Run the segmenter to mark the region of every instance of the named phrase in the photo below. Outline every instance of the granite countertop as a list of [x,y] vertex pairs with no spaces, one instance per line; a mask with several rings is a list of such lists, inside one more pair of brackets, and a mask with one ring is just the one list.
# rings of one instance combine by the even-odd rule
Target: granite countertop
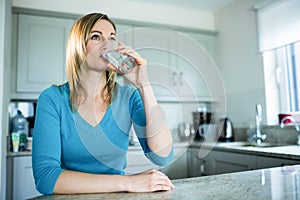
[[32,152],[30,151],[21,151],[23,152],[19,151],[21,152],[8,152],[6,156],[8,157],[12,157],[25,156],[31,156],[32,154]]
[[229,152],[246,154],[253,155],[257,155],[269,157],[280,158],[291,159],[296,160],[300,160],[300,146],[296,145],[277,146],[273,147],[260,147],[244,146],[242,145],[248,143],[246,142],[240,142],[218,143],[211,143],[195,142],[190,145],[190,146],[196,148],[208,149],[212,149],[218,151]]
[[234,173],[202,177],[182,179],[174,180],[175,189],[167,192],[141,193],[122,193],[124,192],[116,193],[97,194],[75,195],[53,195],[36,197],[35,199],[45,200],[50,199],[56,200],[63,199],[82,199],[86,200],[93,199],[159,199],[199,199],[203,200],[208,199],[262,199],[266,200],[271,199],[300,199],[300,165],[296,165],[294,166],[290,166],[266,169]]
[[[249,147],[241,146],[240,144],[246,143],[244,142],[235,142],[223,143],[195,142],[191,143],[185,142],[177,142],[173,144],[175,148],[186,148],[190,147],[209,150],[212,149],[216,151],[222,151],[226,152],[239,153],[253,155],[257,155],[269,157],[280,158],[291,159],[296,160],[300,160],[300,146],[294,145],[290,145],[274,147],[265,147],[267,148],[259,147]],[[24,152],[18,152],[14,153],[12,152],[8,152],[7,157],[24,156],[31,156],[31,151],[26,151]],[[139,145],[137,146],[129,146],[129,151],[142,151],[141,147]]]

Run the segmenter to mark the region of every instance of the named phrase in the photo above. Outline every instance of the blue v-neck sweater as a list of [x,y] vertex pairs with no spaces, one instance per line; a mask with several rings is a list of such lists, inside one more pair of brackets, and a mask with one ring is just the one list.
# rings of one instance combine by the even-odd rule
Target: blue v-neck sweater
[[136,89],[131,86],[122,86],[117,83],[117,95],[114,95],[112,104],[108,107],[104,116],[98,125],[94,127],[87,122],[75,111],[71,111],[69,102],[70,96],[69,85],[66,83],[59,86],[52,86],[44,90],[41,94],[38,99],[35,124],[33,138],[32,160],[34,177],[37,190],[43,194],[52,194],[57,179],[63,170],[70,170],[98,174],[119,174],[123,175],[126,167],[126,155],[128,148],[129,134],[132,124],[138,137],[145,156],[157,165],[163,166],[169,164],[173,158],[173,151],[166,157],[162,157],[156,154],[148,148],[145,136],[145,126],[146,122],[143,103],[140,95]]

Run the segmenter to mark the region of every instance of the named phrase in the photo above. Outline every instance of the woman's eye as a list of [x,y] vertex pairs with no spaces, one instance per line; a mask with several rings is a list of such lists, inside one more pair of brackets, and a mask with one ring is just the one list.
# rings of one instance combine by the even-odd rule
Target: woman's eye
[[116,41],[117,39],[113,37],[111,38],[109,38],[109,40]]
[[100,36],[96,35],[92,35],[91,38],[93,40],[98,40],[99,41],[100,40]]

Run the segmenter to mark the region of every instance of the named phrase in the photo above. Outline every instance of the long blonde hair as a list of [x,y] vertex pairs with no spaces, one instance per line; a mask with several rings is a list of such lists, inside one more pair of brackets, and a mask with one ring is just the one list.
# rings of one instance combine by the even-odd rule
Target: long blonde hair
[[[84,88],[84,80],[85,78],[82,72],[87,70],[81,68],[86,68],[86,45],[88,41],[90,33],[93,27],[97,21],[102,20],[106,20],[111,23],[115,31],[116,31],[115,25],[111,19],[106,15],[101,13],[92,13],[87,15],[80,18],[73,26],[69,35],[66,50],[66,72],[68,77],[68,81],[70,90],[70,106],[73,111],[75,106],[79,104],[79,97],[86,97],[86,92]],[[101,92],[102,97],[105,99],[106,106],[107,105],[111,104],[114,90],[115,90],[115,85],[116,73],[110,70],[105,72],[106,83],[105,86]],[[104,98],[105,92],[107,90],[107,96],[108,97]]]

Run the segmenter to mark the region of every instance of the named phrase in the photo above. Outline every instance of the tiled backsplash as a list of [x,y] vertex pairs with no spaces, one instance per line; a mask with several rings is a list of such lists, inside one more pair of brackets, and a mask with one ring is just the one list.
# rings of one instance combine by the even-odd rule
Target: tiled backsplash
[[[296,144],[297,140],[297,132],[294,126],[290,125],[286,126],[283,128],[277,125],[273,125],[275,126],[265,126],[261,127],[261,130],[262,134],[266,134],[267,136],[266,140],[263,142],[275,143],[279,143]],[[250,139],[251,139],[251,135],[255,133],[255,128],[250,129],[246,128],[236,128],[235,130],[234,128],[235,137],[235,141],[246,141]]]

